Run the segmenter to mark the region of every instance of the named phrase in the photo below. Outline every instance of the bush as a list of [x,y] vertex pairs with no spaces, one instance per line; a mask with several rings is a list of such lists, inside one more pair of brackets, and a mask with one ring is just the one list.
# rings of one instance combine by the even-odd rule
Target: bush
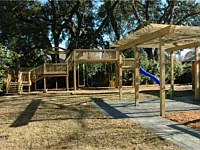
[[[160,77],[160,66],[159,62],[152,59],[148,59],[147,54],[144,54],[147,52],[141,52],[143,53],[139,55],[141,56],[140,59],[140,64],[143,68],[145,70],[153,75],[159,79]],[[177,80],[183,73],[183,67],[180,61],[175,59],[174,64],[174,80]],[[166,76],[166,83],[170,83],[170,78],[171,80],[170,73],[170,60],[166,59],[166,70],[165,68]],[[140,77],[140,83],[143,84],[151,84],[156,83],[153,80],[146,76],[142,75]]]
[[178,84],[191,84],[192,82],[192,66],[193,65],[189,64],[183,67],[183,73],[175,79],[175,83]]

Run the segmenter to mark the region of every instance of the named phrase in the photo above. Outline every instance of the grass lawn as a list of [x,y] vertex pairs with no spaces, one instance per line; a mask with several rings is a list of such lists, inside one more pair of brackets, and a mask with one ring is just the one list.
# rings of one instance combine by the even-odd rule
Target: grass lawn
[[[133,122],[127,119],[111,119],[106,116],[91,104],[92,101],[97,99],[106,100],[113,100],[118,99],[118,94],[114,93],[110,93],[108,94],[88,94],[83,95],[51,94],[24,95],[8,96],[0,97],[0,149],[12,150],[41,149],[82,149],[86,150],[105,149],[115,149],[158,150],[175,150],[180,149],[168,141],[164,140]],[[142,92],[141,97],[154,97],[156,94]],[[133,93],[126,93],[123,99],[133,99]]]

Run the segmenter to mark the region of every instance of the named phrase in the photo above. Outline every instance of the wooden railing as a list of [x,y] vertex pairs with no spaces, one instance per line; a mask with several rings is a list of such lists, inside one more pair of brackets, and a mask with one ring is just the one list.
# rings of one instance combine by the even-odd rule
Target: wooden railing
[[22,87],[23,89],[22,84],[22,72],[19,72],[18,77],[18,94],[21,94],[22,92]]
[[21,72],[22,74],[22,84],[31,85],[31,72],[29,71],[27,72]]
[[30,70],[31,74],[30,72],[30,76],[31,80],[35,80],[33,81],[37,80],[43,76],[44,70],[44,65],[43,64],[39,66]]
[[71,53],[66,60],[67,65],[66,69],[67,67],[67,72],[69,72],[69,71],[73,65],[74,57],[75,53]]
[[94,61],[97,60],[95,61],[102,60],[106,60],[110,61],[114,60],[113,61],[117,60],[117,57],[116,50],[111,49],[101,50],[85,49],[77,49],[75,50],[74,50],[76,55],[75,56],[76,60],[80,60],[79,61],[83,60],[87,62],[87,61],[94,60]]
[[44,73],[49,74],[66,74],[67,72],[67,67],[66,63],[45,63],[44,66],[45,64],[44,69]]
[[123,63],[122,65],[125,66],[134,66],[134,58],[124,58],[122,59]]

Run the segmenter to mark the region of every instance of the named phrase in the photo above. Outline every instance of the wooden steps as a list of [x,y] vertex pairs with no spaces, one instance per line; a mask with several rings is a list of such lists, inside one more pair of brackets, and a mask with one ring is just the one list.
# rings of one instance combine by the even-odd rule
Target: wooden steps
[[10,84],[6,93],[7,94],[20,94],[22,90],[22,86],[18,87],[19,86],[18,82],[10,82]]

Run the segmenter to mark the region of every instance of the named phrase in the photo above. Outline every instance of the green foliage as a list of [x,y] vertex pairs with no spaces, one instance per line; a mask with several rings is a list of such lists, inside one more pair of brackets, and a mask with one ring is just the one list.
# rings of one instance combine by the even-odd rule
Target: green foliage
[[[145,70],[155,76],[159,79],[160,77],[160,67],[159,62],[152,59],[149,59],[147,56],[146,52],[142,51],[141,50],[140,59],[140,64],[144,69]],[[183,67],[180,61],[175,59],[174,62],[174,80],[176,80],[184,73],[183,71]],[[166,60],[166,66],[165,70],[166,74],[166,80],[165,78],[166,83],[170,83],[170,62],[167,58]],[[142,75],[141,74],[140,79],[141,84],[153,84],[154,82],[153,80],[146,76]]]
[[175,83],[182,84],[191,84],[192,82],[192,64],[188,64],[185,66],[183,66],[183,70],[181,75],[175,79]]
[[5,72],[8,71],[9,68],[12,64],[12,52],[7,50],[4,46],[0,44],[0,92],[3,88],[3,81],[5,76]]

